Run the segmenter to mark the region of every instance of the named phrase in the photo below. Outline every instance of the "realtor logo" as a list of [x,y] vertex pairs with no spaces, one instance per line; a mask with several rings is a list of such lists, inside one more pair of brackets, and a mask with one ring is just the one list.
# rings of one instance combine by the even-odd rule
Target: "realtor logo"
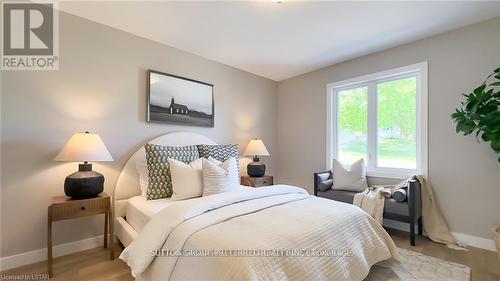
[[14,2],[2,2],[2,37],[1,70],[58,70],[58,23],[57,10],[54,2],[35,3],[31,2],[16,1]]

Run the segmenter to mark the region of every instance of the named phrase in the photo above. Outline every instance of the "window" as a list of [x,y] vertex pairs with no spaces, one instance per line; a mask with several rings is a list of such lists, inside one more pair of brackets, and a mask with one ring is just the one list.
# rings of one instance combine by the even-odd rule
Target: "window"
[[341,163],[351,164],[360,158],[367,159],[368,154],[367,141],[368,117],[368,87],[364,86],[365,87],[360,87],[343,90],[337,92],[338,114],[337,124],[338,130],[337,140],[338,140],[338,158]]
[[384,177],[401,178],[414,173],[427,174],[427,63],[421,63],[403,67],[335,83],[329,84],[327,88],[328,99],[327,167],[331,168],[333,158],[337,159],[343,164],[348,166],[360,158],[364,158],[368,175]]

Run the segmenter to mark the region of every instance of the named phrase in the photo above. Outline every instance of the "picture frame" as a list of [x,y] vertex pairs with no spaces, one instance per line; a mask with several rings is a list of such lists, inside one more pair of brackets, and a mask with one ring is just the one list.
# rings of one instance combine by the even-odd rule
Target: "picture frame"
[[208,127],[214,127],[214,115],[215,111],[214,100],[214,85],[209,83],[153,70],[147,70],[147,122],[156,123],[172,124],[189,126]]

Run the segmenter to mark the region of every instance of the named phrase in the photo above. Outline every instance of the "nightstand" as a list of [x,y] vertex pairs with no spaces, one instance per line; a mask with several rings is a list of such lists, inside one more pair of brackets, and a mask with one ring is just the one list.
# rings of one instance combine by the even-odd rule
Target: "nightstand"
[[52,222],[95,215],[104,214],[104,248],[108,248],[108,228],[109,226],[110,244],[109,242],[110,257],[111,261],[114,257],[113,236],[113,231],[114,231],[110,196],[103,192],[99,195],[97,197],[85,199],[73,199],[66,196],[58,196],[52,197],[52,203],[48,208],[47,244],[47,267],[49,276],[52,277]]
[[241,185],[249,186],[253,187],[257,187],[268,186],[273,185],[273,176],[270,176],[266,175],[262,177],[255,177],[245,176],[241,176]]

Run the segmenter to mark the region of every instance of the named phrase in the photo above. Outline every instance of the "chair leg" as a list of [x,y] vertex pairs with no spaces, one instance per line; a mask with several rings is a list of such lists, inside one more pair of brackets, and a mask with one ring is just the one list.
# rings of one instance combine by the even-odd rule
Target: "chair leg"
[[415,246],[415,225],[412,221],[412,223],[410,223],[410,244],[411,246]]
[[422,217],[419,217],[418,220],[418,235],[421,236],[423,235],[423,226]]

